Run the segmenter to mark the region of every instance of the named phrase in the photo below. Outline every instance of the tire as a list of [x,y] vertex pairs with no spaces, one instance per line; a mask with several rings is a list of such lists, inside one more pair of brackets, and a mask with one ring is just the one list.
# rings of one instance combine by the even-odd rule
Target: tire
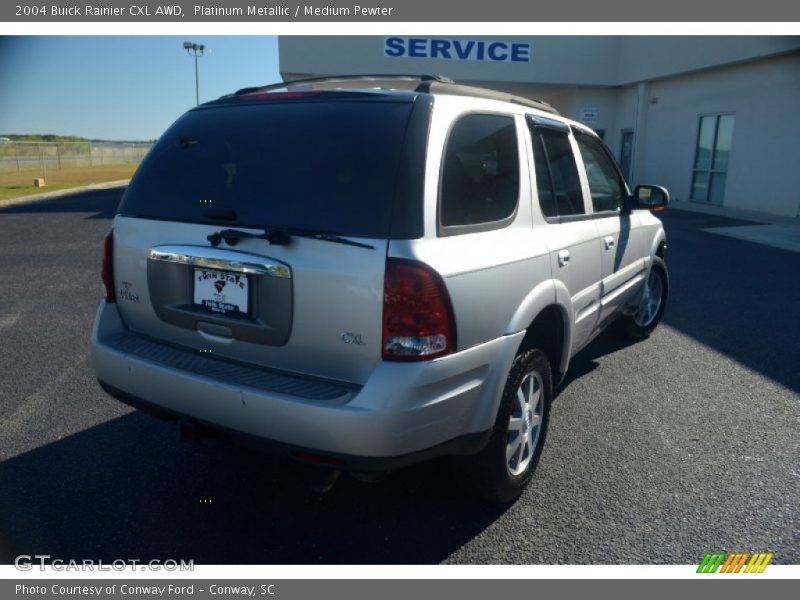
[[[656,327],[661,320],[667,301],[669,289],[669,280],[668,271],[665,263],[661,258],[656,256],[645,284],[645,288],[637,312],[632,315],[623,315],[620,319],[621,331],[628,338],[639,340],[646,339]],[[654,291],[658,294],[657,299],[651,295]]]
[[[490,501],[506,504],[515,501],[529,483],[540,457],[547,429],[552,392],[552,380],[550,364],[544,352],[534,349],[517,355],[512,364],[504,389],[490,441],[480,453],[459,459],[459,473],[462,484],[475,494]],[[531,398],[527,420],[521,415],[524,397]],[[518,449],[507,459],[507,452],[514,443]],[[529,435],[525,439],[526,428]]]

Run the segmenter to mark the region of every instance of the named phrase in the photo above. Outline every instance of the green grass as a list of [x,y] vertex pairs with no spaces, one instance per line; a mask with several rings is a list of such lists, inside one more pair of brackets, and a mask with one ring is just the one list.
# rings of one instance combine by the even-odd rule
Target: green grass
[[105,165],[93,167],[75,168],[59,170],[47,170],[46,187],[34,187],[33,182],[34,178],[41,177],[41,171],[37,170],[25,171],[21,173],[0,173],[0,202],[20,197],[52,191],[56,191],[130,178],[138,165],[134,164],[125,164],[123,165]]

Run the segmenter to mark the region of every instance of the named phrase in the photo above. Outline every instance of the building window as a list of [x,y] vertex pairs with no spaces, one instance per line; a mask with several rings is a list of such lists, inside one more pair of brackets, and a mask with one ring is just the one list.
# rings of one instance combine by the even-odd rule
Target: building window
[[519,161],[516,128],[512,117],[494,115],[472,114],[460,119],[454,126],[448,139],[442,172],[440,205],[441,225],[445,227],[480,225],[492,223],[502,226],[516,211],[519,194]]
[[691,193],[691,200],[721,205],[723,201],[726,177],[733,136],[734,115],[721,114],[700,117]]

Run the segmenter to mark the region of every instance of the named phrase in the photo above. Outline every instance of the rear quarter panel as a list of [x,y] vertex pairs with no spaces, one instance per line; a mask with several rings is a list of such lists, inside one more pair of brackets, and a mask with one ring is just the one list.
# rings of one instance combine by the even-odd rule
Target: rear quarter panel
[[[507,104],[489,100],[466,99],[458,97],[437,96],[433,107],[426,165],[425,192],[425,237],[418,240],[392,240],[389,245],[389,255],[423,261],[438,271],[444,280],[452,301],[457,329],[457,348],[462,350],[502,336],[525,328],[530,322],[521,325],[520,310],[537,284],[551,280],[548,249],[541,236],[535,235],[532,226],[531,201],[531,184],[528,167],[530,154],[523,112],[510,110]],[[438,231],[438,208],[441,165],[448,132],[455,121],[463,114],[480,113],[513,115],[517,126],[520,167],[520,193],[516,216],[510,224],[500,229],[440,237]],[[554,301],[556,292],[547,290]]]

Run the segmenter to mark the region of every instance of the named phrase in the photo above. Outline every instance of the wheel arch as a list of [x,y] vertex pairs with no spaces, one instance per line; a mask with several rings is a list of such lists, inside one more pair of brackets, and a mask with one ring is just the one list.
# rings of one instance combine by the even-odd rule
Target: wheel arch
[[540,284],[534,288],[521,304],[509,325],[508,332],[513,333],[525,330],[525,335],[520,343],[519,353],[534,347],[542,349],[547,355],[553,370],[553,381],[557,384],[566,372],[571,354],[573,313],[570,296],[565,286],[561,282],[550,280]]
[[664,231],[663,227],[658,229],[657,233],[656,233],[650,246],[650,250],[649,257],[657,256],[665,260],[665,258],[667,247],[665,231]]

